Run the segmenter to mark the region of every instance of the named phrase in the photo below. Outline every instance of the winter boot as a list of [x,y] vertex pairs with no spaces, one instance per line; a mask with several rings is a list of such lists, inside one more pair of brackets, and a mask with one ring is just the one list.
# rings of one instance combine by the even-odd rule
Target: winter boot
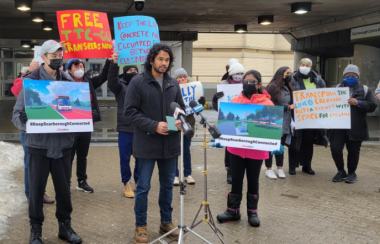
[[235,221],[240,220],[241,217],[240,212],[240,205],[242,198],[242,194],[234,194],[230,193],[227,195],[228,199],[227,206],[227,210],[222,214],[217,215],[217,220],[222,223],[231,221]]
[[29,244],[43,244],[42,239],[42,229],[41,225],[36,224],[32,224],[31,227],[31,232],[30,237]]
[[59,226],[59,232],[58,237],[61,239],[65,240],[69,243],[76,244],[82,243],[82,239],[77,235],[71,227],[71,223],[69,219],[68,219],[63,222],[58,222]]
[[255,227],[259,227],[260,225],[260,221],[258,217],[257,211],[257,207],[259,198],[259,195],[253,195],[248,192],[247,193],[247,209],[248,221],[251,226]]
[[232,184],[232,177],[230,171],[230,169],[227,169],[227,182],[228,184]]

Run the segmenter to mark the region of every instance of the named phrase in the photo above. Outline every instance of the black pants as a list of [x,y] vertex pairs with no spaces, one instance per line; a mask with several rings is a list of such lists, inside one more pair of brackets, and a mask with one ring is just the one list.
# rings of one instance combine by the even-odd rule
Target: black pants
[[[283,154],[275,155],[276,162],[276,166],[281,167],[283,166],[284,156],[284,151]],[[265,164],[267,168],[271,168],[272,167],[273,159],[273,155],[270,154],[268,159],[265,160]],[[285,142],[287,135],[283,135],[281,138],[281,145],[284,147]]]
[[263,160],[257,160],[246,158],[245,159],[231,153],[230,154],[230,162],[231,160],[230,170],[232,178],[232,182],[231,193],[234,194],[242,194],[243,189],[243,185],[244,175],[246,171],[248,188],[248,192],[254,195],[259,194],[259,180],[260,172]]
[[347,166],[349,174],[354,173],[356,171],[359,160],[360,152],[362,141],[353,141],[349,140],[348,130],[334,130],[330,137],[330,144],[332,156],[339,172],[344,170],[344,166],[343,149],[345,144],[348,152],[347,159]]
[[75,154],[77,154],[77,164],[76,173],[78,181],[79,183],[83,180],[87,180],[86,167],[87,169],[87,158],[89,150],[89,148],[91,140],[91,132],[83,132],[79,133],[75,133],[74,144],[72,148],[71,155],[71,164],[73,164]]
[[229,153],[229,150],[228,152],[227,147],[225,147],[225,160],[224,158],[225,164],[225,168],[228,169],[230,168],[230,157],[231,153]]
[[70,189],[71,164],[70,160],[71,156],[69,152],[61,158],[55,159],[49,158],[40,154],[28,153],[29,161],[29,187],[30,191],[29,196],[29,212],[30,224],[42,224],[44,220],[43,207],[43,198],[48,177],[50,172],[52,178],[55,191],[56,207],[56,217],[60,222],[64,222],[67,219],[69,219],[72,212],[72,207]]
[[314,141],[316,134],[317,130],[315,129],[305,129],[301,130],[302,135],[301,144],[299,152],[295,151],[296,150],[289,149],[289,166],[292,167],[299,167],[299,165],[303,166],[304,167],[311,167],[312,157],[313,159],[313,153]]

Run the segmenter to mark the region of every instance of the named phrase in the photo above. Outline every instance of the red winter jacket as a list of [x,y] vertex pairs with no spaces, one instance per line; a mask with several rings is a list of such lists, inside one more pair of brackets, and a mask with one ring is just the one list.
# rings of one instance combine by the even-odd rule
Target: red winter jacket
[[[11,86],[11,91],[17,98],[22,88],[23,84],[23,82],[22,77],[18,78],[14,81],[12,88]],[[24,75],[25,74],[21,75],[24,76]]]
[[[269,105],[273,106],[274,105],[272,101],[269,99],[271,98],[269,94],[264,89],[263,94],[253,94],[251,98],[252,99],[249,99],[241,93],[237,96],[233,98],[232,97],[231,103],[255,104],[265,105]],[[227,147],[227,150],[231,153],[235,155],[239,156],[243,158],[248,158],[252,159],[261,160],[268,159],[269,157],[269,153],[268,151],[264,151],[252,149],[245,149],[241,148]]]

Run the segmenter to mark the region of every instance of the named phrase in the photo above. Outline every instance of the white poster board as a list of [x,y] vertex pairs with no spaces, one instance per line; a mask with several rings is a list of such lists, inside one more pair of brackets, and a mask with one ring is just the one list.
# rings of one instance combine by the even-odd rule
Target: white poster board
[[39,62],[40,65],[45,62],[43,60],[41,57],[42,53],[41,55],[41,46],[34,46],[34,60],[38,62]]
[[197,81],[193,82],[181,84],[180,85],[180,86],[183,98],[186,108],[185,112],[187,113],[185,114],[189,114],[192,112],[192,108],[189,105],[190,101],[195,100],[197,103],[200,98],[200,97],[204,95],[204,92],[203,87],[201,82]]
[[298,91],[293,91],[293,100],[296,107],[294,112],[295,126],[296,129],[351,129],[351,119],[350,106],[347,101],[350,97],[348,87],[343,87],[339,88],[332,88],[314,89]]
[[61,133],[84,132],[93,132],[93,124],[89,84],[85,82],[48,81],[46,80],[26,80],[23,81],[25,109],[28,119],[26,126],[27,133]]
[[224,96],[219,99],[218,102],[218,106],[219,108],[220,102],[231,102],[232,98],[239,95],[242,91],[243,89],[243,85],[241,84],[225,84],[221,85],[217,85],[217,92],[219,92],[223,91],[224,95]]

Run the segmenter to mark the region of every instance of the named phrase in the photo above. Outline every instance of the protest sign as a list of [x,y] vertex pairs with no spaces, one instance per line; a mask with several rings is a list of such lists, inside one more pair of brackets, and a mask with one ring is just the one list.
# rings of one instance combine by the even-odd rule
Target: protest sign
[[197,102],[204,93],[202,83],[198,81],[194,82],[187,83],[181,84],[180,85],[182,95],[186,108],[185,112],[188,114],[192,113],[192,109],[189,105],[190,101],[196,100],[195,101]]
[[60,38],[61,41],[66,41],[62,44],[67,48],[64,55],[65,59],[78,58],[84,59],[87,58],[109,58],[113,50],[111,33],[109,25],[108,18],[106,13],[81,10],[67,10],[63,11],[57,11],[57,16]]
[[217,92],[221,92],[222,91],[224,92],[224,96],[218,100],[218,104],[220,104],[222,102],[231,102],[232,98],[239,95],[242,91],[243,90],[242,85],[243,84],[225,84],[221,85],[217,85]]
[[155,19],[151,17],[145,16],[126,16],[124,17],[120,17],[114,18],[115,44],[115,50],[119,53],[118,64],[121,65],[142,64],[145,63],[146,59],[151,47],[156,43],[160,43],[159,31],[158,26]]
[[295,129],[307,129],[311,128],[318,129],[351,129],[350,106],[347,102],[349,98],[349,87],[343,87],[341,88],[332,88],[314,89],[298,91],[293,91],[293,100],[296,107],[295,112]]
[[79,132],[93,132],[93,125],[91,103],[89,85],[87,82],[70,82],[58,81],[36,80],[24,80],[25,109],[28,119],[26,126],[27,133],[56,133]]
[[224,146],[248,149],[253,149],[267,151],[279,150],[281,143],[283,116],[283,106],[271,106],[251,104],[229,103],[223,102],[219,104],[218,122],[217,127],[223,135],[215,141]]
[[38,63],[40,64],[44,63],[44,62],[41,56],[41,46],[34,46],[34,61],[40,62]]

